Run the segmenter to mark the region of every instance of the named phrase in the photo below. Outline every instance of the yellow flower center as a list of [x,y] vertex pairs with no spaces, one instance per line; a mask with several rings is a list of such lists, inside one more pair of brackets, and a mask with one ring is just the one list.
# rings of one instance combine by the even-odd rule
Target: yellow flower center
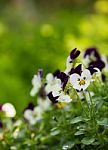
[[97,77],[96,74],[93,74],[92,77],[94,79],[98,78]]
[[65,107],[67,104],[64,102],[59,102],[55,105],[58,106],[56,107],[60,109]]
[[81,85],[79,86],[84,85],[85,85],[85,80],[83,79],[81,79],[79,83]]

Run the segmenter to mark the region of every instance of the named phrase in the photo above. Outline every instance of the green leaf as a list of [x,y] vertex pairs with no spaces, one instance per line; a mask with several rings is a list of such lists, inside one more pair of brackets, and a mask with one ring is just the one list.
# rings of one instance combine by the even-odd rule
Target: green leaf
[[74,134],[77,135],[81,135],[85,133],[82,131],[78,131]]
[[82,143],[85,145],[89,145],[93,143],[95,140],[95,138],[90,138],[86,137],[82,139],[81,142]]
[[77,123],[82,121],[83,119],[80,115],[79,117],[73,118],[70,123],[73,124]]
[[108,126],[108,118],[105,118],[100,121],[98,121],[96,122],[100,125]]
[[68,142],[64,144],[66,145],[63,145],[62,150],[67,150],[73,148],[75,144],[73,140],[72,142]]

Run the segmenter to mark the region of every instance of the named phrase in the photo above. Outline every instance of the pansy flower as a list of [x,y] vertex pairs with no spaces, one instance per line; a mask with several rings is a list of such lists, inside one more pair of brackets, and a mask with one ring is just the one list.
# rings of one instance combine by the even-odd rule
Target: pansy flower
[[55,97],[59,95],[59,93],[62,89],[61,84],[62,86],[61,80],[59,78],[55,77],[54,76],[53,74],[49,73],[46,77],[46,83],[45,90],[48,95],[51,91],[54,97]]
[[61,80],[62,88],[64,90],[69,78],[70,77],[63,72],[60,72],[60,70],[56,70],[58,71],[54,72],[53,76],[54,74],[54,77],[56,77]]
[[36,124],[38,121],[42,119],[42,112],[43,112],[41,108],[38,106],[36,106],[36,108],[35,106],[33,110],[29,109],[26,109],[24,112],[24,118],[32,125]]
[[70,53],[70,54],[67,59],[66,64],[66,68],[65,73],[68,74],[73,66],[72,65],[73,61],[80,55],[80,51],[79,50],[78,51],[76,47],[75,49],[73,49]]
[[53,76],[53,74],[48,74],[46,78],[47,82],[47,84],[45,88],[48,95],[48,97],[53,103],[64,102],[68,103],[69,102],[73,100],[65,93],[64,92],[65,87],[68,81],[68,77],[69,78],[65,73],[58,71],[56,71]]
[[51,103],[56,103],[54,104],[59,103],[66,103],[64,104],[69,103],[72,101],[72,100],[69,95],[65,94],[63,91],[61,92],[60,93],[58,96],[54,97],[52,94],[52,92],[51,92],[48,94],[48,98],[53,102]]
[[36,76],[35,74],[32,80],[32,83],[33,87],[30,93],[31,96],[35,96],[38,92],[41,87],[42,83],[43,70],[41,68],[40,70],[39,68],[38,73]]
[[4,112],[5,116],[11,118],[15,117],[16,113],[15,107],[10,103],[6,103],[2,105],[2,112]]
[[80,75],[77,73],[73,73],[70,77],[70,83],[72,84],[73,88],[79,91],[87,89],[87,88],[90,84],[91,78],[92,77],[90,71],[87,69],[83,70],[81,73],[81,75]]

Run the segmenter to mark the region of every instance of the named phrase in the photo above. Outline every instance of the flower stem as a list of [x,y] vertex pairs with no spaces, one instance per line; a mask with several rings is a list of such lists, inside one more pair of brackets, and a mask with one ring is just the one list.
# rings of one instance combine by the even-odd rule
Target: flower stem
[[85,109],[79,96],[76,90],[75,91],[77,96],[80,104],[82,108],[86,115],[86,117],[88,117],[89,119],[89,117]]

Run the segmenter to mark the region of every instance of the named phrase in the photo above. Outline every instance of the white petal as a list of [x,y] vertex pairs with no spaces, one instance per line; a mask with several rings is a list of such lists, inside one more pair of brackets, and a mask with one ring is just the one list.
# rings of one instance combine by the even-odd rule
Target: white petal
[[81,77],[79,77],[81,76],[75,73],[71,75],[70,78],[70,82],[72,85],[74,89],[81,90],[81,87],[78,80],[80,80]]
[[90,84],[90,80],[85,80],[85,84],[83,85],[81,85],[81,89],[86,90],[84,89],[88,89],[87,88]]
[[81,74],[81,78],[82,80],[85,76],[86,80],[91,80],[92,77],[90,71],[87,69],[85,69]]
[[32,110],[28,109],[24,111],[24,118],[28,120],[30,120],[32,117]]
[[57,98],[58,102],[63,102],[68,103],[72,101],[72,100],[69,95],[65,95],[64,92],[61,92],[61,93],[58,99]]
[[53,74],[49,73],[48,75],[47,73],[46,80],[48,83],[53,81],[54,77],[53,78]]
[[40,107],[44,110],[48,110],[50,108],[51,102],[48,98],[45,99],[39,98],[37,99],[37,103],[39,106]]
[[93,68],[98,72],[95,72],[95,73],[97,77],[101,77],[101,71],[97,68]]
[[4,111],[6,116],[9,117],[15,117],[16,113],[16,111],[14,107],[11,103],[5,103],[2,107],[3,112]]
[[33,80],[32,78],[32,83],[33,87],[30,93],[31,96],[35,96],[39,90],[41,86],[41,80],[40,76],[34,75]]

